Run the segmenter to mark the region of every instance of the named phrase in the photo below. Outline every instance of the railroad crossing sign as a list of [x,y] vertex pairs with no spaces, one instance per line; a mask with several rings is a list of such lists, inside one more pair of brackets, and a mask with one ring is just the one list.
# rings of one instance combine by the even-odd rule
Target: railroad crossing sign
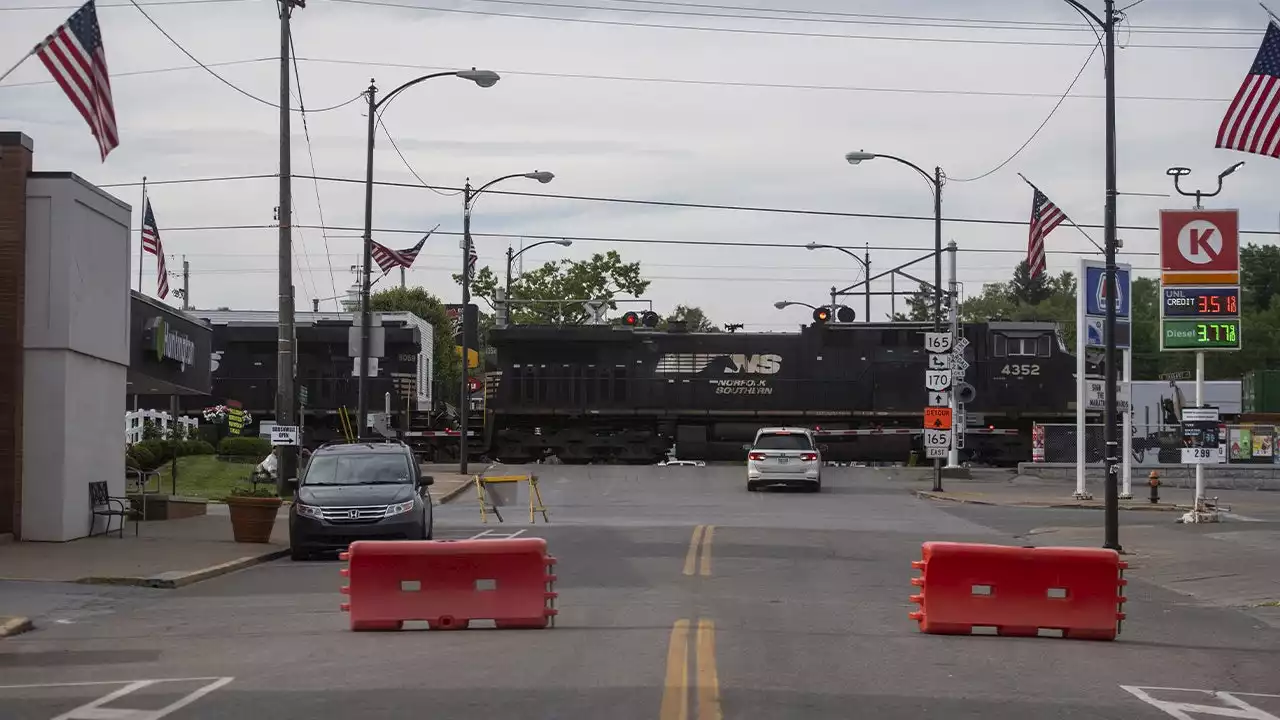
[[583,308],[586,312],[588,316],[586,320],[587,324],[599,325],[603,323],[603,310],[607,303],[602,300],[590,300],[582,303]]
[[1188,285],[1206,284],[1239,285],[1240,258],[1238,210],[1162,210],[1160,219],[1162,283],[1166,285]]
[[964,372],[971,366],[964,358],[962,355],[956,354],[953,359],[953,365],[956,370],[958,370],[960,375],[963,376]]
[[935,391],[947,390],[951,386],[952,380],[952,370],[927,370],[925,374],[925,385],[928,390]]
[[930,391],[928,401],[930,407],[949,407],[951,402],[951,393],[948,391]]
[[950,407],[927,407],[924,412],[925,430],[949,430],[952,426],[952,412]]
[[956,340],[955,344],[955,348],[956,352],[963,352],[970,344],[968,340],[963,337],[961,337]]

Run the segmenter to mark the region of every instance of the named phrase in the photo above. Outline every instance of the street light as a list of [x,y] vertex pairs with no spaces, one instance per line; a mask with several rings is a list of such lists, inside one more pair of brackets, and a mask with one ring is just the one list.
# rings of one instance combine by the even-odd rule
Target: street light
[[378,111],[404,90],[430,79],[451,76],[470,81],[483,88],[493,87],[501,77],[494,71],[473,69],[433,73],[415,78],[395,88],[380,100],[376,99],[377,88],[372,79],[367,92],[367,124],[365,202],[365,216],[363,242],[363,260],[360,299],[360,315],[361,321],[358,389],[358,406],[356,438],[360,438],[365,432],[368,412],[368,366],[370,350],[371,326],[370,297],[372,250],[373,181],[375,136]]
[[[910,161],[891,155],[864,152],[860,150],[846,153],[845,158],[850,165],[857,165],[864,161],[881,158],[891,160],[913,169],[931,185],[934,202],[935,248],[934,317],[934,329],[936,333],[942,330],[941,320],[942,304],[941,278],[942,270],[942,223],[941,206],[942,190],[945,180],[941,167],[936,166],[932,175]],[[934,479],[933,490],[937,492],[942,491],[941,476],[941,460],[934,458]]]
[[535,243],[513,253],[513,249],[509,246],[506,255],[506,264],[505,297],[509,299],[512,280],[512,268],[514,259],[529,250],[541,245],[550,244],[556,244],[561,246],[568,247],[574,243],[570,240],[564,239],[558,240],[546,240]]
[[467,311],[470,300],[470,259],[472,244],[470,228],[472,210],[475,198],[492,186],[509,179],[520,178],[535,180],[543,184],[551,182],[555,177],[553,173],[546,171],[533,171],[502,176],[490,181],[476,189],[472,188],[469,178],[465,182],[463,192],[464,207],[462,255],[462,292],[461,355],[462,367],[460,389],[459,425],[460,435],[460,474],[467,475],[468,433],[470,401],[468,383],[469,374],[467,338],[470,330],[469,315]]
[[[866,252],[864,258],[860,258],[848,249],[838,246],[821,244],[814,242],[810,242],[805,246],[807,250],[830,249],[840,251],[858,262],[864,269],[867,281],[864,286],[865,304],[865,322],[870,322],[871,314],[870,273],[870,265],[869,248]],[[832,301],[833,309],[836,304],[835,288],[833,288]]]
[[808,308],[812,310],[818,310],[817,306],[811,305],[807,303],[792,301],[779,301],[774,303],[775,308],[781,310],[794,306],[800,306]]

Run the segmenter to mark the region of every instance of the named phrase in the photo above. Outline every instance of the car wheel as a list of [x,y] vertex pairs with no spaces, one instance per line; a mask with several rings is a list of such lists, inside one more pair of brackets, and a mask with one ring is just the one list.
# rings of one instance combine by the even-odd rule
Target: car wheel
[[290,548],[290,554],[291,560],[295,562],[300,562],[310,560],[310,554],[295,548]]
[[748,492],[758,492],[759,488],[755,483],[747,482],[747,488]]

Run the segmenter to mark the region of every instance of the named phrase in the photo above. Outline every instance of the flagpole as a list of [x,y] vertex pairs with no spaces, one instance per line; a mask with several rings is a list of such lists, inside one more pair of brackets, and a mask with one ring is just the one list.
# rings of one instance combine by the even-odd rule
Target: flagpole
[[144,244],[145,222],[147,206],[146,175],[142,177],[142,203],[140,217],[139,251],[138,274],[138,289],[139,293],[143,293],[142,284],[142,275],[144,255]]
[[[1105,252],[1103,248],[1094,240],[1064,212],[1065,221],[1075,228],[1100,252]],[[1019,177],[1037,192],[1042,192],[1035,184],[1030,181],[1021,173],[1017,173]]]
[[400,285],[401,289],[406,289],[406,269],[402,266],[400,269]]
[[1270,9],[1265,3],[1259,2],[1259,5],[1270,15],[1274,22],[1280,23],[1280,15]]
[[11,74],[19,67],[30,57],[36,53],[40,46],[37,46],[20,58],[17,62],[0,76],[0,83]]

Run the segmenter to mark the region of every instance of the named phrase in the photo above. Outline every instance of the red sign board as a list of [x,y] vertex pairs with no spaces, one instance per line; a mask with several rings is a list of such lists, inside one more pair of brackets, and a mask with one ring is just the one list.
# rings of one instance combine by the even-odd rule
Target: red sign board
[[1162,210],[1160,217],[1161,255],[1162,270],[1178,272],[1239,272],[1239,221],[1238,210]]

